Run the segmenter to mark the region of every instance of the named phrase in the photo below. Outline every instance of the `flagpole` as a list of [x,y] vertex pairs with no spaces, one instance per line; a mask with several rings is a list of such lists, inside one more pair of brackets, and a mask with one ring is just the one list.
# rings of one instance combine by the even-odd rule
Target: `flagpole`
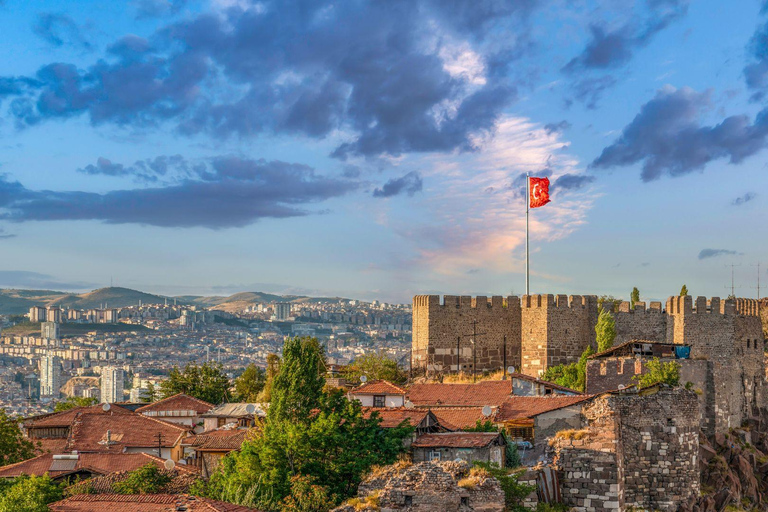
[[525,291],[526,295],[530,295],[529,284],[530,284],[529,279],[529,214],[530,192],[530,181],[529,174],[527,171],[526,176],[526,242],[525,279]]

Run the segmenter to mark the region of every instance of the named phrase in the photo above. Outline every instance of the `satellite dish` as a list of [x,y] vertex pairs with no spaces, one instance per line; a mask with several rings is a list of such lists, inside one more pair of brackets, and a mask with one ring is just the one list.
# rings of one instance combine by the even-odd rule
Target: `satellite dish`
[[487,405],[482,408],[482,412],[483,416],[487,417],[491,415],[492,411],[492,408],[489,406]]
[[167,459],[166,461],[165,459],[164,465],[165,469],[169,470],[173,470],[175,467],[175,462],[171,459]]
[[360,378],[360,382],[364,384],[365,383],[366,383],[368,379],[366,375],[362,375]]
[[255,413],[256,409],[255,405],[253,404],[247,404],[245,409],[248,414],[252,414]]
[[108,403],[104,403],[102,407],[102,409],[104,412],[108,412],[111,408],[111,405]]
[[508,368],[507,366],[507,371],[510,375],[511,374],[515,373],[515,369],[516,370],[514,366],[509,366]]
[[621,390],[625,389],[625,385],[621,384],[619,384],[618,387],[619,390]]
[[414,407],[414,403],[409,400],[410,401],[406,401],[404,405],[406,409],[413,409]]

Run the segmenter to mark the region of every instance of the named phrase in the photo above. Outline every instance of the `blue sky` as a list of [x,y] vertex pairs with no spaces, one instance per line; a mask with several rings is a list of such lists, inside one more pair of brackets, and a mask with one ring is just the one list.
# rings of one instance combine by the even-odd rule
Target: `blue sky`
[[167,294],[224,294],[242,290],[333,295],[406,302],[415,293],[522,294],[524,290],[524,173],[551,177],[554,201],[532,213],[532,292],[625,295],[636,285],[645,299],[663,299],[686,284],[693,295],[726,295],[734,263],[739,296],[755,296],[756,262],[764,258],[763,282],[768,289],[768,244],[761,221],[768,216],[765,158],[768,140],[768,13],[758,0],[737,3],[697,0],[505,0],[312,1],[188,0],[141,0],[116,2],[0,0],[0,286],[80,290],[114,284]]

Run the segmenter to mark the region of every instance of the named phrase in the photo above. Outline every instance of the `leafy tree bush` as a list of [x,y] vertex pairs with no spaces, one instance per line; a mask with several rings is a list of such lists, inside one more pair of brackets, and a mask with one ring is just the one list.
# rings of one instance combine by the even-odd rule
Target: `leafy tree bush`
[[361,376],[366,375],[369,380],[386,380],[398,384],[402,384],[406,382],[407,378],[406,374],[398,365],[396,361],[388,357],[382,353],[368,353],[354,360],[346,369],[343,374],[346,379],[351,382],[359,382]]
[[172,478],[169,474],[163,472],[153,463],[149,463],[129,473],[123,481],[115,482],[112,486],[114,491],[119,494],[152,494],[157,493],[166,485],[170,482]]
[[256,402],[266,383],[266,376],[265,372],[254,364],[250,364],[240,376],[235,379],[234,384],[234,390],[235,400],[239,402]]
[[475,425],[471,427],[465,428],[464,431],[471,432],[498,432],[498,429],[490,419],[485,421],[478,419]]
[[0,512],[48,512],[48,504],[63,499],[63,487],[54,482],[46,475],[40,477],[23,475],[15,479],[12,485],[4,489],[0,497]]
[[33,443],[24,436],[19,426],[19,421],[8,416],[4,410],[0,409],[0,466],[19,462],[34,457],[35,455]]
[[165,398],[179,393],[183,393],[208,402],[214,404],[222,403],[228,395],[230,384],[229,380],[224,373],[222,363],[208,362],[198,366],[189,362],[182,371],[176,366],[170,371],[169,378],[159,385],[161,398]]
[[93,397],[81,397],[69,396],[65,400],[57,402],[54,407],[54,412],[60,412],[72,409],[79,407],[88,407],[94,405],[98,403],[97,399]]
[[680,296],[684,296],[689,295],[689,293],[686,285],[684,284],[681,289],[680,294]]
[[633,287],[633,289],[630,295],[630,304],[632,309],[634,309],[635,304],[640,301],[640,295],[639,291],[637,287]]
[[675,361],[661,362],[658,358],[654,358],[646,364],[645,372],[632,378],[638,382],[639,387],[644,388],[659,383],[664,383],[673,386],[679,386],[680,372],[681,365]]
[[[262,435],[245,442],[240,451],[225,457],[207,485],[194,491],[210,497],[264,510],[284,510],[287,505],[297,510],[328,510],[354,494],[364,474],[373,466],[393,463],[404,449],[403,441],[413,430],[408,426],[385,430],[380,428],[380,418],[375,414],[368,418],[363,417],[361,404],[356,401],[349,401],[341,390],[324,390],[324,357],[322,349],[314,338],[286,340],[279,370],[275,376],[271,391],[271,401]],[[316,508],[318,497],[324,497],[322,508]]]
[[595,353],[594,349],[590,345],[581,355],[579,361],[574,363],[556,366],[548,368],[542,376],[542,380],[555,383],[559,385],[583,392],[585,390],[586,378],[586,366],[588,357]]
[[261,392],[258,396],[258,402],[271,402],[271,392],[274,380],[279,370],[280,364],[280,358],[275,354],[267,354],[267,360],[266,377],[265,384]]
[[609,311],[601,308],[595,328],[596,335],[597,349],[598,352],[602,352],[611,348],[615,339],[616,335],[615,320]]

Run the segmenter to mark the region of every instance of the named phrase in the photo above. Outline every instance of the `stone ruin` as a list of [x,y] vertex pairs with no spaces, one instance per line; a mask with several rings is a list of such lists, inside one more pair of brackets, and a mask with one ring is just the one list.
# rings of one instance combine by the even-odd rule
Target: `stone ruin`
[[386,512],[393,511],[425,511],[458,512],[480,511],[487,512],[503,512],[505,505],[504,493],[496,479],[476,471],[472,472],[469,465],[463,461],[447,461],[443,462],[425,462],[414,464],[403,462],[377,469],[362,482],[358,490],[358,497],[337,508],[332,512],[357,512],[366,510]]

